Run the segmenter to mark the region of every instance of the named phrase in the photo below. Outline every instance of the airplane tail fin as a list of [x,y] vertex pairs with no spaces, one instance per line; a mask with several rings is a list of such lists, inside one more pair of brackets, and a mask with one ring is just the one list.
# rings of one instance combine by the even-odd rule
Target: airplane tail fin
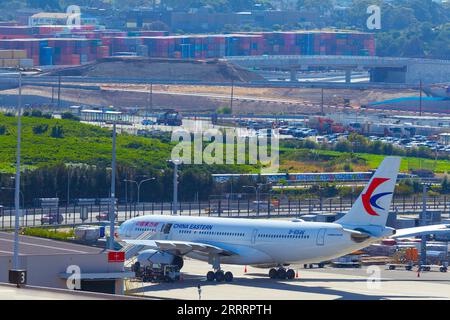
[[348,228],[355,229],[368,230],[374,227],[384,228],[386,224],[400,165],[401,157],[386,157],[382,162],[372,177],[347,214],[335,222]]

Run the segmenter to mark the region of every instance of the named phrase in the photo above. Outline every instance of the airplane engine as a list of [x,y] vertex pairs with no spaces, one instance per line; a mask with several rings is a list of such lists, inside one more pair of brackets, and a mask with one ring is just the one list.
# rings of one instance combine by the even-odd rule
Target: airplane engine
[[182,257],[165,252],[152,249],[148,249],[140,252],[137,257],[137,262],[139,262],[140,266],[145,268],[147,266],[151,264],[160,264],[173,265],[177,265],[180,270],[183,266],[184,262]]

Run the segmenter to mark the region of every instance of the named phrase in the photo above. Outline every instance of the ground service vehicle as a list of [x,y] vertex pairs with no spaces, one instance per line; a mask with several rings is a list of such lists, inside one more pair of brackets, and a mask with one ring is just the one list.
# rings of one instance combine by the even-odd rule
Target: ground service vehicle
[[136,273],[136,278],[140,279],[144,282],[172,282],[180,280],[180,273],[179,269],[177,265],[157,264],[153,264],[145,266],[146,267],[141,266],[140,262],[136,262],[131,269]]

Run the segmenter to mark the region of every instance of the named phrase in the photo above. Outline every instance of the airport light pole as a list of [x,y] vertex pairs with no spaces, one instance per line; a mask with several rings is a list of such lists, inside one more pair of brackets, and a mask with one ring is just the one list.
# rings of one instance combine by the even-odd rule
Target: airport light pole
[[110,250],[114,250],[115,219],[115,207],[116,203],[115,198],[115,188],[116,166],[116,121],[114,121],[113,124],[113,128],[112,151],[112,161],[111,184],[111,193],[110,198],[111,196],[110,202],[111,200],[110,211],[110,231],[109,248]]
[[[420,220],[420,224],[421,226],[425,226],[427,224],[426,219],[427,210],[426,206],[427,200],[427,193],[428,187],[426,183],[422,183],[423,190],[422,199],[422,210]],[[421,239],[421,248],[420,267],[424,266],[427,262],[426,247],[427,236],[422,234]]]
[[178,166],[182,164],[182,160],[180,159],[173,159],[168,161],[174,164],[173,187],[173,204],[172,213],[173,215],[177,215],[178,197]]
[[22,284],[26,283],[26,270],[19,270],[19,238],[20,216],[20,182],[21,148],[21,120],[22,98],[22,70],[19,65],[19,76],[18,80],[19,84],[18,106],[18,110],[17,143],[16,163],[15,186],[15,229],[14,233],[13,256],[13,268],[9,272],[9,282],[17,285],[18,287]]

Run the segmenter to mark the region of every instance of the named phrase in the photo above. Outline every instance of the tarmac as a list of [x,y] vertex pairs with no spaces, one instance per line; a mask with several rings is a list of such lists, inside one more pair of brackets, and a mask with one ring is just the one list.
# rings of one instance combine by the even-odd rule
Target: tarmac
[[[49,239],[19,235],[19,245],[20,255],[37,255],[60,254],[93,254],[102,252],[104,249],[61,241],[57,241]],[[9,256],[13,254],[13,249],[14,233],[0,232],[0,256]]]
[[[269,269],[259,269],[247,266],[247,273],[244,266],[222,265],[222,270],[234,272],[234,280],[230,283],[207,282],[205,278],[206,273],[211,269],[207,263],[190,259],[185,261],[182,271],[182,280],[174,283],[147,283],[128,281],[125,290],[129,294],[167,299],[199,299],[198,284],[201,288],[201,300],[333,300],[337,299],[350,300],[373,300],[434,299],[450,299],[450,273],[442,273],[437,271],[423,272],[418,275],[416,271],[394,270],[386,270],[384,266],[378,266],[364,267],[360,269],[337,269],[329,267],[321,269],[312,269],[294,268],[298,274],[298,278],[283,281],[269,279],[267,275]],[[372,280],[379,275],[379,281]]]
[[42,287],[26,286],[18,288],[15,285],[0,283],[0,300],[124,300],[122,299],[133,300],[139,299],[139,297],[134,297],[99,293],[80,291],[74,291],[63,289],[48,288]]

